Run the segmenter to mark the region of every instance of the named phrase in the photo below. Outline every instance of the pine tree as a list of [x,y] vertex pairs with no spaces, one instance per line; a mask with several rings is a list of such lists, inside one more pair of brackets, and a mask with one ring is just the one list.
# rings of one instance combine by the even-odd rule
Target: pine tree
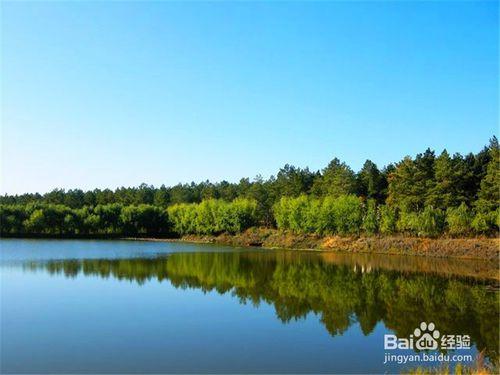
[[376,164],[369,160],[366,160],[362,168],[357,176],[358,184],[358,189],[357,194],[365,197],[369,199],[376,199],[379,203],[384,201],[385,197],[384,195],[387,182],[386,181],[383,174],[379,170]]
[[499,206],[500,202],[500,182],[499,171],[500,153],[498,141],[496,137],[493,137],[490,141],[489,153],[490,155],[490,160],[487,166],[487,171],[485,177],[481,180],[480,189],[478,193],[478,200],[476,203],[476,208],[482,212],[488,212],[496,210]]
[[328,196],[337,197],[344,195],[354,194],[356,190],[356,179],[355,174],[350,167],[335,157],[324,170],[322,176],[315,179],[312,191],[319,196]]

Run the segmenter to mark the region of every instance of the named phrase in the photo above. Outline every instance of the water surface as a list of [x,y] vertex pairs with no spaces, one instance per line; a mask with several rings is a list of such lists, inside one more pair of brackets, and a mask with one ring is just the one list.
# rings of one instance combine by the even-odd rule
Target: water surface
[[496,266],[487,263],[435,260],[429,262],[422,258],[239,249],[219,246],[156,242],[51,240],[4,240],[0,240],[1,303],[1,371],[9,373],[163,373],[167,372],[314,373],[336,373],[397,372],[409,365],[393,363],[384,365],[383,335],[389,332],[407,338],[422,321],[433,322],[442,333],[470,335],[473,348],[468,353],[483,351],[489,359],[496,360],[498,351],[498,295]]

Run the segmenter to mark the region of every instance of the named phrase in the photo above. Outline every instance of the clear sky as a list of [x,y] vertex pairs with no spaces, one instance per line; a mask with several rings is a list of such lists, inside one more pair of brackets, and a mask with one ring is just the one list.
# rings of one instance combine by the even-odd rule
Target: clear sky
[[218,181],[273,174],[286,163],[319,170],[336,156],[358,170],[367,157],[381,166],[429,148],[463,153],[480,150],[498,130],[499,28],[497,1],[443,2],[325,2],[263,3],[199,2],[181,3],[159,2],[56,2],[3,2],[2,7],[1,37],[2,193],[45,192],[57,187],[86,189],[137,185],[143,182],[156,185],[206,180]]

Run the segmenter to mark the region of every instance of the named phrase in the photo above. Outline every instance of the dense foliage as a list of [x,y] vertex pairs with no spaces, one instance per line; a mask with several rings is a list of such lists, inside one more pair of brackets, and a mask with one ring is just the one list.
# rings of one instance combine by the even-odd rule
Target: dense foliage
[[314,172],[288,165],[266,180],[259,176],[252,181],[246,178],[237,183],[222,182],[218,183],[203,182],[156,188],[143,184],[136,188],[124,188],[87,191],[57,189],[45,194],[3,195],[0,199],[0,228],[2,234],[42,233],[47,234],[171,234],[214,234],[222,232],[237,233],[253,225],[283,228],[302,233],[337,234],[380,234],[402,233],[425,236],[435,236],[445,233],[455,236],[497,233],[499,225],[500,182],[499,177],[500,150],[497,139],[493,137],[488,146],[476,154],[470,153],[464,156],[457,154],[450,156],[445,149],[438,157],[429,149],[413,158],[407,157],[380,170],[368,159],[357,174],[346,164],[335,158],[321,171]]
[[369,236],[377,233],[390,234],[397,232],[405,234],[427,237],[434,237],[446,233],[454,235],[485,234],[498,229],[499,208],[488,213],[471,211],[463,202],[458,208],[451,207],[446,211],[426,205],[421,212],[412,212],[397,210],[385,205],[377,206],[374,200],[364,201],[360,198],[353,195],[343,195],[336,198],[329,197],[317,198],[303,195],[296,198],[283,197],[274,207],[275,216],[278,228],[290,230],[296,233],[314,233],[322,235],[338,234],[342,235],[357,234],[363,232]]
[[82,235],[103,234],[122,234],[126,235],[147,234],[169,234],[170,228],[167,214],[164,209],[150,205],[142,204],[135,206],[124,206],[117,204],[99,205],[74,209],[63,205],[51,204],[29,204],[24,206],[18,205],[4,205],[0,206],[1,229],[3,234],[13,233],[18,234]]
[[74,209],[63,205],[47,204],[11,205],[4,205],[0,206],[1,229],[3,234],[95,235],[113,234],[120,235],[136,235],[140,234],[153,235],[215,234],[224,232],[236,233],[256,224],[256,202],[252,200],[239,198],[230,203],[220,200],[207,200],[197,204],[180,204],[171,206],[167,209],[145,204],[125,206],[118,204],[99,205]]
[[256,202],[252,200],[239,198],[231,202],[227,202],[222,200],[214,200],[212,199],[203,201],[199,204],[180,204],[174,205],[168,208],[168,214],[172,224],[174,231],[180,235],[191,234],[215,234],[223,232],[233,233],[237,233],[256,224]]

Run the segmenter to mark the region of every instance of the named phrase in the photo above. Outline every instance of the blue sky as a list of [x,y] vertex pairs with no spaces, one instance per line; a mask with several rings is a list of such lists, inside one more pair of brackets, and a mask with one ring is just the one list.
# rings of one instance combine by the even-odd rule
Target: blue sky
[[498,129],[498,2],[442,2],[328,2],[260,3],[202,2],[180,3],[156,2],[92,2],[2,3],[2,83],[2,193],[45,192],[57,187],[86,189],[137,185],[143,182],[156,185],[205,180],[236,180],[261,174],[266,178],[286,163],[320,170],[336,155],[357,170],[368,157],[380,166],[430,148],[458,152],[478,151]]

